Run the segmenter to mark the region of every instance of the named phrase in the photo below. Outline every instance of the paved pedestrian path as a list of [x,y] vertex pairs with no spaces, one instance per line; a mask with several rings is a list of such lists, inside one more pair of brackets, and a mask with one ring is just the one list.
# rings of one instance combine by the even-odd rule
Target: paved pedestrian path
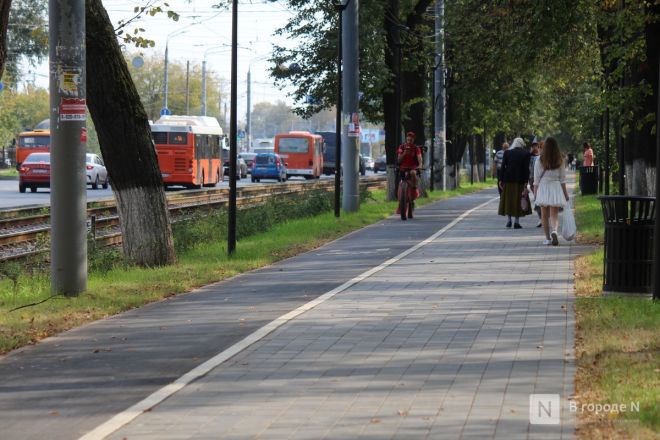
[[[490,201],[406,255],[391,260],[349,286],[324,297],[314,307],[303,312],[150,408],[108,436],[113,439],[388,439],[573,438],[575,417],[567,411],[566,399],[573,393],[574,361],[574,337],[572,247],[562,241],[560,247],[542,246],[540,229],[535,228],[536,218],[523,218],[523,230],[504,229],[504,220],[496,215],[497,201]],[[529,403],[531,394],[559,394],[564,405],[558,425],[530,425]],[[425,222],[432,211],[419,210],[415,222]]]

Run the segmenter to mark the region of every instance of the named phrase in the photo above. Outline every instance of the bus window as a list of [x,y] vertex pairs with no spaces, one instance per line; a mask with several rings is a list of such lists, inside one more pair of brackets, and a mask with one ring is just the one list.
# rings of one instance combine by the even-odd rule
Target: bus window
[[18,143],[19,147],[28,148],[39,148],[48,147],[50,143],[50,136],[19,136]]
[[283,137],[279,139],[278,148],[278,153],[309,153],[309,139],[305,137],[305,138]]
[[170,132],[169,135],[169,143],[173,145],[187,145],[188,141],[187,140],[187,133],[185,132]]

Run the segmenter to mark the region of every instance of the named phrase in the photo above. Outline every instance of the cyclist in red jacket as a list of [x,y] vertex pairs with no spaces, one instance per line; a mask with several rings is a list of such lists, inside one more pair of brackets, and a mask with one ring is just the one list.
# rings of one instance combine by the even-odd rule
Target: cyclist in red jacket
[[[397,150],[397,162],[399,165],[399,172],[402,174],[406,171],[418,170],[422,164],[422,152],[420,147],[414,144],[415,138],[415,133],[411,131],[406,134],[406,143],[399,146]],[[411,173],[411,181],[413,189],[417,189],[417,173]],[[401,179],[402,175],[398,178]]]

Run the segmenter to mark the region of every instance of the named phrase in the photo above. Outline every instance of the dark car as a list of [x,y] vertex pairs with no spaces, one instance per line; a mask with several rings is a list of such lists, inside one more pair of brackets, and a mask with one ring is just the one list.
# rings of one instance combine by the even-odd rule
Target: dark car
[[374,173],[378,173],[380,171],[386,171],[387,167],[386,162],[386,155],[381,155],[374,163],[374,168],[373,166]]
[[50,188],[50,153],[32,153],[28,155],[19,168],[19,193],[25,193],[27,188],[29,188],[31,192],[36,192],[38,188]]
[[360,154],[359,157],[359,171],[360,175],[365,176],[366,174],[366,161],[365,156],[364,156]]
[[258,182],[262,179],[274,179],[279,182],[283,182],[287,180],[287,170],[286,165],[283,160],[278,154],[272,153],[261,153],[256,155],[251,173],[251,178],[252,182]]

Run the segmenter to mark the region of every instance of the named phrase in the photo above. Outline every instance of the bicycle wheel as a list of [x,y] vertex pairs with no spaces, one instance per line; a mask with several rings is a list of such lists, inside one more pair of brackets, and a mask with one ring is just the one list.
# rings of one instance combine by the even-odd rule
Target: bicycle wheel
[[399,195],[400,193],[399,202],[399,208],[402,221],[407,219],[408,197],[408,183],[404,180],[402,180],[399,185]]

